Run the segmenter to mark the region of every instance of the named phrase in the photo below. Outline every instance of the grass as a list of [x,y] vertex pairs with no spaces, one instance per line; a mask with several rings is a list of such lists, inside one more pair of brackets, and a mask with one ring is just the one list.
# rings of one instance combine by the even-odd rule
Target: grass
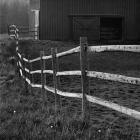
[[[32,95],[30,94],[25,94],[23,83],[17,78],[14,85],[10,85],[10,86],[6,91],[4,86],[2,90],[1,95],[0,112],[1,110],[0,119],[0,139],[12,140],[19,140],[17,139],[26,140],[30,140],[34,139],[39,140],[46,139],[50,140],[54,139],[67,140],[75,140],[79,139],[80,140],[85,138],[90,139],[102,140],[104,138],[112,139],[116,137],[116,140],[121,140],[120,139],[126,138],[131,140],[131,138],[135,138],[139,133],[137,126],[133,120],[128,123],[126,128],[122,128],[121,131],[114,131],[113,127],[106,128],[106,125],[101,127],[97,127],[93,124],[87,124],[83,122],[79,114],[70,112],[70,106],[64,107],[55,111],[53,100],[52,103],[48,101],[44,102],[40,93],[40,91],[35,90]],[[52,98],[51,94],[49,98]]]
[[[0,74],[2,78],[4,76],[8,78],[12,75],[14,75],[12,82],[10,82],[11,79],[4,82],[4,83],[0,88],[0,139],[3,140],[46,140],[86,140],[104,140],[102,139],[111,140],[138,140],[140,137],[140,122],[116,112],[100,106],[92,104],[90,104],[91,108],[90,112],[91,116],[91,120],[88,124],[82,121],[81,114],[81,102],[79,99],[61,98],[61,108],[54,108],[54,95],[46,91],[42,96],[40,89],[33,89],[33,92],[26,93],[23,80],[15,75],[14,71],[14,67],[7,61],[1,61],[1,65]],[[118,52],[113,53],[95,54],[90,56],[90,66],[91,70],[101,70],[103,71],[124,73],[128,75],[133,75],[138,76],[139,67],[138,54],[135,55],[131,53],[121,54]],[[113,100],[117,97],[117,102],[122,101],[122,97],[129,102],[128,96],[133,99],[132,96],[132,92],[136,99],[140,97],[135,92],[136,88],[139,93],[139,89],[136,87],[130,89],[126,86],[126,84],[123,88],[118,85],[106,82],[97,81],[95,78],[93,82],[94,86],[90,88],[95,92],[94,95]],[[34,58],[39,56],[39,50],[44,49],[46,54],[50,54],[50,46],[64,46],[57,51],[69,50],[70,46],[76,46],[75,44],[59,42],[53,42],[49,41],[45,42],[38,42],[26,41],[21,43],[21,51],[25,53],[27,57],[31,51],[31,57]],[[79,78],[69,78],[61,77],[61,88],[68,91],[80,92],[81,88],[80,87]],[[61,70],[79,69],[79,60],[77,59],[78,55],[74,55],[73,57],[68,57],[65,59],[60,60],[60,64]],[[118,86],[122,90],[130,90],[130,94],[129,95],[129,91],[126,96],[124,92],[120,95],[118,91],[118,96],[113,94],[112,95],[113,88],[116,90]],[[14,45],[12,44],[11,46],[6,48],[6,55],[3,56],[3,60],[4,60],[11,55],[15,55],[10,50]],[[50,64],[52,63],[48,61],[47,66],[51,70]],[[52,84],[51,76],[47,84]],[[39,68],[39,64],[34,67]],[[111,93],[106,92],[107,89]],[[103,63],[106,62],[106,65]],[[42,46],[46,46],[45,48]],[[29,89],[30,92],[30,86]]]
[[0,119],[0,139],[18,139],[27,139],[25,140],[32,139],[41,139],[39,140],[46,139],[69,139],[67,138],[72,139],[77,137],[81,138],[83,136],[84,127],[90,127],[83,123],[81,119],[77,118],[76,113],[72,118],[68,116],[68,112],[66,112],[67,108],[63,108],[62,110],[58,109],[55,112],[54,104],[47,102],[47,106],[46,103],[42,98],[40,91],[34,91],[33,95],[29,94],[25,94],[25,90],[22,82],[17,78],[13,84],[7,87],[6,84],[1,90],[1,95],[0,112],[1,110]]

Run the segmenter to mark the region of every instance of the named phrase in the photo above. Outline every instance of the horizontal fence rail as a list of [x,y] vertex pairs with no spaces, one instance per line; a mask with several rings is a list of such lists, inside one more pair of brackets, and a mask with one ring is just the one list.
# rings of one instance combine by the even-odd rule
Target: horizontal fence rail
[[130,84],[140,85],[140,78],[130,77],[122,75],[114,74],[100,72],[92,71],[88,71],[87,74],[87,76],[100,79],[114,81],[114,82],[118,82]]
[[136,52],[140,52],[140,45],[108,45],[104,46],[89,46],[88,49],[89,52],[97,52],[112,51],[121,51]]
[[[72,49],[68,51],[59,53],[55,56],[57,57],[61,57],[69,55],[75,53],[79,52],[79,47]],[[41,57],[36,58],[31,60],[29,60],[25,58],[22,59],[26,62],[32,63],[33,62],[40,61],[41,60]],[[45,60],[52,59],[52,55],[48,56],[43,56],[42,60],[43,59]],[[18,52],[19,57],[21,57],[21,56]]]

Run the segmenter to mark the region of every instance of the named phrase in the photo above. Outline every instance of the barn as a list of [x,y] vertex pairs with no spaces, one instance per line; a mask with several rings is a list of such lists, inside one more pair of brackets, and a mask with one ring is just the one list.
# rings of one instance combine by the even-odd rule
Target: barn
[[40,39],[43,40],[78,40],[80,36],[87,36],[89,41],[90,40],[100,41],[109,40],[114,41],[135,40],[140,40],[140,1],[138,0],[40,0]]

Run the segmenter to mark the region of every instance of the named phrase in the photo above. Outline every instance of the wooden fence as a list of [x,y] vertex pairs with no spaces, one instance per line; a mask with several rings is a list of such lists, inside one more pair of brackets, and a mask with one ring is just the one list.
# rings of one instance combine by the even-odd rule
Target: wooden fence
[[[89,95],[88,96],[89,87],[88,82],[88,78],[91,77],[100,79],[105,80],[109,80],[124,83],[132,84],[136,85],[140,85],[140,78],[133,77],[129,77],[124,75],[113,74],[101,72],[92,71],[88,71],[87,58],[88,51],[89,52],[93,52],[114,51],[125,51],[136,52],[140,52],[140,46],[138,45],[122,45],[102,46],[88,46],[86,37],[81,37],[80,40],[80,46],[77,47],[68,51],[57,53],[56,49],[52,48],[52,54],[48,56],[44,56],[44,52],[40,52],[40,57],[31,60],[26,58],[21,54],[19,53],[18,44],[19,43],[15,43],[17,44],[17,50],[16,48],[18,58],[19,58],[17,63],[21,77],[26,81],[26,84],[30,85],[31,88],[38,88],[42,89],[42,95],[44,91],[45,90],[55,94],[55,104],[59,104],[59,96],[62,96],[74,98],[81,98],[82,100],[82,113],[83,119],[84,119],[88,118],[87,114],[89,107],[89,102],[97,104],[111,109],[127,115],[136,119],[140,120],[140,112],[123,106],[117,104],[109,101],[104,100],[100,98]],[[75,75],[81,76],[82,89],[82,93],[72,93],[61,91],[57,88],[57,83],[58,77],[63,76],[69,76],[71,75]],[[68,55],[74,54],[75,53],[80,53],[80,60],[81,70],[75,71],[57,71],[57,58],[62,57]],[[26,68],[24,64],[22,63],[27,63],[31,66],[32,63],[37,61],[41,61],[41,66],[40,70],[37,70],[33,71],[30,69]],[[24,73],[28,73],[30,76],[28,77],[32,77],[33,74],[41,74],[41,84],[36,84],[32,83],[30,78],[27,78],[26,74]],[[44,78],[45,74],[53,74],[53,81],[54,87],[50,87],[45,84]],[[52,61],[53,69],[51,70],[46,70],[44,66],[45,62],[49,59],[53,60]],[[18,38],[17,37],[16,42],[18,42]]]

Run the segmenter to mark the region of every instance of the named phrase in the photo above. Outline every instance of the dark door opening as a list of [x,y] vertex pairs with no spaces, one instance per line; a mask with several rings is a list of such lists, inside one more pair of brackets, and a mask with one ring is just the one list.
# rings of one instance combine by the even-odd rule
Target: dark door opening
[[99,17],[93,16],[74,16],[72,19],[72,36],[73,40],[80,40],[78,39],[82,36],[86,36],[90,42],[90,40],[99,40],[100,36],[100,32],[99,23],[100,25],[99,21],[100,23]]
[[78,39],[82,36],[86,36],[87,37],[89,41],[122,41],[123,37],[124,30],[123,27],[124,19],[123,17],[119,17],[114,15],[115,16],[111,16],[93,15],[71,15],[70,22],[71,20],[70,36],[72,40],[80,40]]
[[123,21],[123,18],[119,17],[101,17],[100,20],[100,40],[122,40],[123,34],[123,29],[122,27],[123,23],[122,25]]

